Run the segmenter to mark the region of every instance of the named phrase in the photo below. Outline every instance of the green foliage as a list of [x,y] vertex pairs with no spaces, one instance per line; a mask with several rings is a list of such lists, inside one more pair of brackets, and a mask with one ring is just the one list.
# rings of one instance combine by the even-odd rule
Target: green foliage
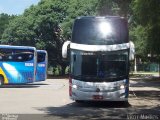
[[79,16],[91,16],[96,15],[96,9],[98,1],[96,0],[67,0],[69,1],[68,4],[66,14],[67,14],[64,20],[61,24],[63,31],[63,36],[64,36],[66,40],[70,40],[71,36],[72,24],[73,26],[74,19],[78,17]]
[[0,13],[0,41],[2,39],[2,35],[4,31],[7,27],[7,25],[8,25],[10,20],[14,18],[16,16],[10,16],[7,14],[2,13],[1,15]]
[[108,15],[121,16],[126,17],[126,19],[129,15],[130,17],[131,11],[130,6],[131,0],[99,0],[97,7],[98,16],[99,15],[104,16]]
[[32,29],[33,18],[32,20],[31,17],[19,16],[18,16],[9,23],[9,27],[6,29],[5,30],[2,37],[3,38],[2,43],[5,44],[21,45],[29,45],[34,46],[35,42],[33,39],[34,39],[35,34]]
[[136,21],[138,25],[142,25],[146,30],[147,40],[146,39],[147,45],[148,50],[149,48],[150,53],[159,55],[160,51],[160,36],[159,38],[160,32],[160,1],[158,0],[134,0],[133,5],[133,9],[135,21]]
[[99,2],[97,8],[98,15],[102,16],[111,15],[116,15],[116,14],[118,10],[119,9],[117,4],[112,0],[99,0]]
[[132,28],[129,33],[130,35],[130,40],[134,42],[135,45],[136,53],[138,56],[145,57],[146,53],[147,55],[149,51],[147,51],[149,50],[145,48],[147,48],[147,44],[146,39],[147,41],[147,35],[146,28],[145,28],[140,25],[137,26]]
[[[61,50],[63,42],[69,38],[70,38],[70,35],[73,21],[77,16],[92,15],[95,13],[95,8],[97,0],[45,0],[41,0],[38,5],[34,6],[32,5],[30,8],[25,10],[24,14],[19,16],[13,20],[9,23],[9,27],[4,31],[2,44],[23,45],[34,46],[38,49],[46,49],[48,52],[49,60],[49,64],[53,66],[61,65],[62,69],[66,69],[65,68],[68,64],[62,60],[61,54]],[[63,29],[63,35],[62,32],[62,27]],[[62,73],[64,72],[63,70]]]
[[129,19],[130,40],[134,41],[136,48],[136,54],[142,56],[147,56],[148,53],[156,54],[160,54],[160,41],[159,37],[160,33],[160,0],[41,0],[37,5],[33,5],[28,9],[26,9],[23,15],[12,17],[5,14],[0,14],[0,39],[3,44],[24,45],[34,46],[38,49],[46,49],[48,52],[49,60],[49,64],[54,67],[58,65],[61,67],[63,75],[66,65],[67,67],[67,62],[63,61],[61,55],[61,51],[62,45],[66,40],[70,40],[71,36],[71,31],[73,24],[74,19],[79,16],[83,16],[104,15],[102,16],[111,15],[115,15],[122,16]]

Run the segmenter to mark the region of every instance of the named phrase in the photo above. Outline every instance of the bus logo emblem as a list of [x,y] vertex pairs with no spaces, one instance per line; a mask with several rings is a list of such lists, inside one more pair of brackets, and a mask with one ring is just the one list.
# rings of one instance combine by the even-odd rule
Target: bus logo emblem
[[100,89],[98,88],[97,87],[96,92],[100,92]]

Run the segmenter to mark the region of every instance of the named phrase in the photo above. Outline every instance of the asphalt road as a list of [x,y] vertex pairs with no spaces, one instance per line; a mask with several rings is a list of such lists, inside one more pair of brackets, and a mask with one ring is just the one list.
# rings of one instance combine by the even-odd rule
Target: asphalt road
[[27,85],[11,85],[0,88],[0,120],[55,120],[82,120],[109,119],[150,119],[148,120],[155,119],[160,119],[160,81],[152,81],[146,82],[145,78],[132,78],[130,86],[129,104],[125,104],[121,102],[88,102],[81,104],[76,103],[68,98],[68,79],[48,79],[47,81],[35,83]]

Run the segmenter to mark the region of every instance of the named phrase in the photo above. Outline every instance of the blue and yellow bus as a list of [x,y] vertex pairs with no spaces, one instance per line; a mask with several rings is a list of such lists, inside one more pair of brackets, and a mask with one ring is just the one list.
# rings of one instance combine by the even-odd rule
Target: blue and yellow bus
[[16,46],[4,45],[0,45],[0,85],[7,84],[19,84],[30,83],[35,81],[35,73],[36,69],[37,57],[36,49],[35,47],[23,46]]
[[37,50],[37,61],[36,76],[36,81],[45,81],[47,78],[47,73],[48,59],[48,55],[46,50]]

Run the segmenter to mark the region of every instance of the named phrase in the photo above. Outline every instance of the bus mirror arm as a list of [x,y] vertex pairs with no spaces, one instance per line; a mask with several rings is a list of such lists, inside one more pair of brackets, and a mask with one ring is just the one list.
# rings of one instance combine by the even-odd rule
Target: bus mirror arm
[[64,42],[64,43],[62,47],[62,56],[63,58],[67,58],[67,50],[68,46],[71,42],[72,41],[68,41]]

